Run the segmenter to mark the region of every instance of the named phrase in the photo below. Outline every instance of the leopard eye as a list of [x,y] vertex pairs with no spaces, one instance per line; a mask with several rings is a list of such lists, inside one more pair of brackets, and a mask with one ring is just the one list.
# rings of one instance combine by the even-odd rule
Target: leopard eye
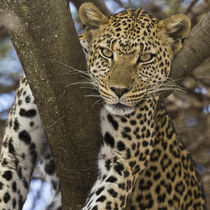
[[100,47],[101,53],[103,57],[111,59],[110,58],[112,59],[113,57],[113,52],[110,50],[106,48]]
[[156,54],[146,53],[141,55],[140,55],[137,61],[137,63],[143,63],[151,61],[152,59],[155,55]]

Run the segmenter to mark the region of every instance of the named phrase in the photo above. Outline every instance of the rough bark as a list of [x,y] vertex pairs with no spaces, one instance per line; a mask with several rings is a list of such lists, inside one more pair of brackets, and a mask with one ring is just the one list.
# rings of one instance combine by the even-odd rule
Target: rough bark
[[0,121],[0,150],[1,152],[2,143],[3,135],[5,127],[5,121],[1,120]]
[[[69,74],[69,68],[57,62],[61,62],[65,64],[81,70],[85,69],[85,63],[79,43],[76,34],[66,1],[62,0],[53,0],[49,1],[37,0],[24,0],[20,1],[12,0],[1,0],[1,6],[4,11],[4,15],[12,14],[16,24],[9,28],[11,37],[35,96],[49,141],[56,161],[57,168],[61,181],[63,197],[64,210],[69,209],[76,210],[80,208],[94,179],[91,174],[95,174],[95,164],[97,156],[98,145],[97,136],[98,120],[96,114],[98,112],[96,107],[91,108],[93,101],[82,96],[89,93],[85,90],[73,86],[67,88],[68,85],[82,78],[78,75]],[[209,55],[210,40],[209,31],[209,15],[194,29],[189,37],[186,41],[183,49],[176,58],[173,65],[172,78],[174,79],[187,77],[186,76]]]
[[210,11],[192,30],[190,34],[186,40],[185,41],[184,46],[181,51],[176,57],[173,62],[171,77],[173,79],[177,79],[182,78],[182,79],[181,83],[186,77],[190,75],[193,69],[194,69],[200,64],[207,59],[210,55]]
[[[175,58],[173,62],[170,78],[175,81],[176,84],[179,85],[189,76],[195,68],[207,59],[210,55],[210,24],[210,11],[192,30],[191,32],[185,41],[182,49]],[[162,99],[164,99],[172,92],[170,91],[168,92],[167,92],[162,95]]]
[[1,25],[1,22],[0,25],[0,38],[4,38],[8,37],[8,35],[7,31],[5,27]]
[[98,142],[96,136],[97,124],[97,107],[91,108],[93,101],[83,96],[91,93],[85,89],[81,89],[77,86],[67,86],[76,81],[81,81],[81,76],[77,74],[71,74],[72,69],[65,66],[57,62],[60,62],[81,70],[85,70],[85,61],[70,14],[68,4],[63,0],[53,0],[49,1],[37,0],[32,0],[12,1],[2,0],[1,3],[2,14],[10,17],[16,24],[10,27],[10,35],[32,89],[34,95],[40,111],[42,119],[56,162],[58,173],[60,178],[63,198],[63,210],[70,209],[76,210],[81,208],[94,177],[96,165],[96,154]]

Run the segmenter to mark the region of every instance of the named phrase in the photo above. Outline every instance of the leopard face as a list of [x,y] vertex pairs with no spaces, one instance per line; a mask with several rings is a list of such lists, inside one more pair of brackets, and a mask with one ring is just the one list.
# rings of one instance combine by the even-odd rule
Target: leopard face
[[106,108],[113,114],[121,115],[128,114],[134,111],[136,106],[144,100],[150,97],[158,96],[161,89],[164,89],[164,83],[169,76],[172,62],[174,55],[181,47],[182,40],[186,37],[190,30],[190,21],[185,15],[174,15],[162,21],[158,20],[141,9],[133,10],[129,9],[114,15],[107,17],[96,7],[91,3],[84,3],[80,9],[80,18],[85,26],[84,36],[88,43],[88,67],[90,74],[94,81],[106,105]]

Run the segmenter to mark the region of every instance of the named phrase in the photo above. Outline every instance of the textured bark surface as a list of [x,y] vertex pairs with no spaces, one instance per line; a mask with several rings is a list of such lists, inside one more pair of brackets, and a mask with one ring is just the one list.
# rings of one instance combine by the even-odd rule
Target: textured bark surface
[[[41,115],[46,132],[55,157],[57,168],[61,181],[63,197],[64,210],[69,209],[75,210],[80,209],[88,192],[96,174],[95,170],[97,154],[99,142],[97,136],[99,126],[97,113],[98,111],[97,105],[92,108],[94,101],[82,96],[91,93],[85,89],[81,89],[77,86],[72,86],[68,87],[71,83],[80,81],[81,77],[77,74],[71,74],[72,69],[66,66],[68,65],[81,70],[85,70],[85,63],[66,1],[62,0],[53,0],[49,1],[37,0],[23,0],[19,1],[15,0],[1,0],[1,4],[0,9],[5,10],[1,13],[10,16],[16,24],[9,26],[11,38],[22,64],[35,96]],[[191,71],[209,56],[210,38],[209,14],[197,25],[185,42],[183,50],[179,53],[174,61],[172,73],[171,77],[175,80],[181,78],[182,80],[189,75]],[[78,1],[75,0],[75,5],[80,4],[84,0]],[[108,14],[105,8],[104,13]]]
[[[66,66],[68,65],[81,70],[85,70],[85,61],[70,14],[68,4],[63,0],[53,0],[49,1],[37,0],[13,1],[1,0],[1,9],[4,9],[4,15],[9,15],[16,21],[16,25],[10,29],[10,35],[32,89],[34,95],[40,111],[42,120],[55,158],[58,172],[60,177],[63,197],[64,210],[69,209],[75,210],[80,209],[83,203],[94,178],[93,174],[96,167],[96,154],[98,142],[96,136],[98,124],[97,113],[97,106],[92,107],[93,101],[83,96],[91,93],[85,89],[82,89],[77,86],[72,86],[68,87],[71,83],[81,81],[82,77]],[[64,65],[57,62],[65,63]]]
[[3,135],[5,126],[5,122],[1,120],[0,121],[0,150],[1,152],[2,143]]
[[185,41],[184,46],[181,51],[176,57],[173,62],[171,77],[172,79],[176,79],[180,78],[184,79],[191,74],[192,70],[196,68],[196,67],[207,59],[210,55],[210,11],[192,30],[190,34],[186,40]]
[[[182,49],[175,58],[173,62],[170,78],[175,81],[176,84],[179,85],[191,74],[194,69],[207,59],[210,55],[210,11],[192,30],[186,40],[185,39],[184,45]],[[162,95],[162,99],[164,99],[172,92],[170,91],[166,92]]]

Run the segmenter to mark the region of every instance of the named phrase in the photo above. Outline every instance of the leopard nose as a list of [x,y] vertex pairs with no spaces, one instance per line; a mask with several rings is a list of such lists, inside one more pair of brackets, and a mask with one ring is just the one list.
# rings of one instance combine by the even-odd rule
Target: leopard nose
[[122,88],[110,87],[110,88],[120,99],[121,96],[129,91],[129,88]]

